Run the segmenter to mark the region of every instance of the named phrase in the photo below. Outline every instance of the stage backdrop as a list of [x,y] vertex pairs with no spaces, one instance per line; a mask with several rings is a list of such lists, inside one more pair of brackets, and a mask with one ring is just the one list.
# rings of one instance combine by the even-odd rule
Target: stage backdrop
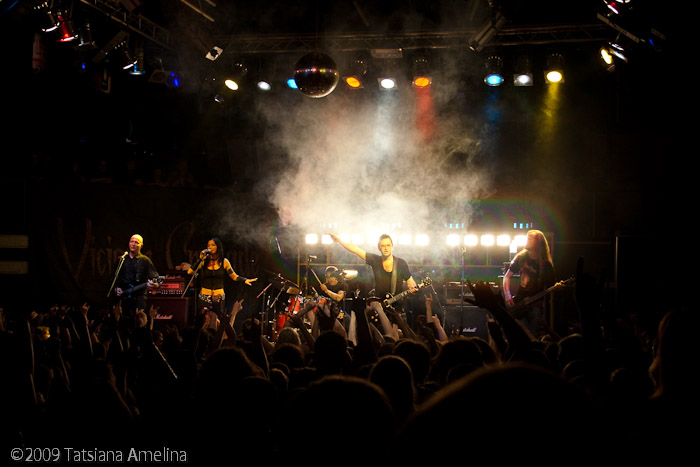
[[[27,221],[30,239],[29,301],[26,296],[22,301],[37,309],[56,304],[80,304],[87,302],[94,306],[109,306],[112,302],[107,296],[119,258],[128,248],[128,241],[132,234],[139,233],[144,237],[143,252],[150,257],[161,275],[178,274],[178,266],[185,262],[193,262],[210,237],[219,236],[224,243],[225,254],[238,274],[248,277],[260,277],[265,269],[268,253],[265,249],[270,226],[274,224],[274,214],[265,205],[251,206],[250,199],[238,193],[215,190],[202,190],[98,184],[64,185],[36,184],[27,189]],[[255,298],[267,283],[263,276],[252,288],[226,280],[227,300],[230,306],[235,298],[243,298],[247,309],[256,306]],[[258,229],[246,228],[240,220],[241,214],[255,212]],[[240,235],[247,231],[252,235]]]

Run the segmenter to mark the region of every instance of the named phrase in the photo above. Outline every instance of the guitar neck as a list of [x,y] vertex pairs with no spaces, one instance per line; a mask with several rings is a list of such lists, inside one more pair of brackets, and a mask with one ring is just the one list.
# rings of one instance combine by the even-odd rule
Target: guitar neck
[[[384,300],[384,304],[385,306],[389,306],[405,297],[407,295],[411,292],[410,289],[407,289],[398,294]],[[418,289],[419,289],[429,284],[422,282],[421,283],[417,285]]]
[[525,298],[524,301],[525,304],[529,304],[543,297],[557,289],[565,285],[571,281],[569,280],[562,282],[558,283],[548,288],[543,291],[531,296]]

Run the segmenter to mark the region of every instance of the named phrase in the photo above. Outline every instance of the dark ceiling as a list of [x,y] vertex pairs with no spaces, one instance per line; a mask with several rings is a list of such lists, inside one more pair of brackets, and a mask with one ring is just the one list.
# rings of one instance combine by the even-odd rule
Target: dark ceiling
[[[222,61],[230,60],[242,54],[286,54],[321,49],[335,53],[376,49],[466,49],[482,28],[499,17],[505,19],[492,38],[478,45],[484,48],[530,44],[575,44],[585,42],[597,43],[615,38],[620,32],[599,18],[598,14],[608,14],[603,0],[554,1],[549,0],[445,0],[422,2],[403,0],[355,0],[291,2],[275,0],[53,0],[57,4],[71,4],[75,23],[89,22],[97,48],[82,55],[100,59],[109,53],[115,35],[122,31],[129,34],[130,42],[142,42],[150,65],[157,68],[162,60],[207,66],[205,55],[215,46],[223,49]],[[654,4],[662,2],[635,0],[628,20],[635,35],[647,36],[653,28],[663,33],[665,28],[663,10]],[[36,14],[32,8],[39,0],[4,0],[3,19],[27,29],[36,28]]]

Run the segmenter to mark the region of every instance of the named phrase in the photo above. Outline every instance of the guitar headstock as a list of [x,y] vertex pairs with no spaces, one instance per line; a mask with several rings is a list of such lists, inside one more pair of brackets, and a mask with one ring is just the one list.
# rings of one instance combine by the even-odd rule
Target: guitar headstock
[[424,286],[428,286],[432,284],[432,279],[428,277],[426,277],[421,281],[421,285]]

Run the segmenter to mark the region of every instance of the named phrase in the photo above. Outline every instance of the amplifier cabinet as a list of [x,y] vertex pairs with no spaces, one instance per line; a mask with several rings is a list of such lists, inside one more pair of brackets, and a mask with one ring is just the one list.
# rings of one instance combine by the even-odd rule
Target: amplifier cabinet
[[448,336],[457,334],[468,337],[479,337],[487,341],[488,337],[487,320],[490,315],[488,311],[479,307],[468,305],[461,306],[453,305],[445,307],[445,317],[443,326]]
[[158,311],[154,321],[154,329],[160,329],[164,328],[169,324],[174,324],[181,330],[186,327],[189,323],[190,306],[193,298],[189,297],[150,296],[148,300],[148,306],[154,306],[158,308]]

